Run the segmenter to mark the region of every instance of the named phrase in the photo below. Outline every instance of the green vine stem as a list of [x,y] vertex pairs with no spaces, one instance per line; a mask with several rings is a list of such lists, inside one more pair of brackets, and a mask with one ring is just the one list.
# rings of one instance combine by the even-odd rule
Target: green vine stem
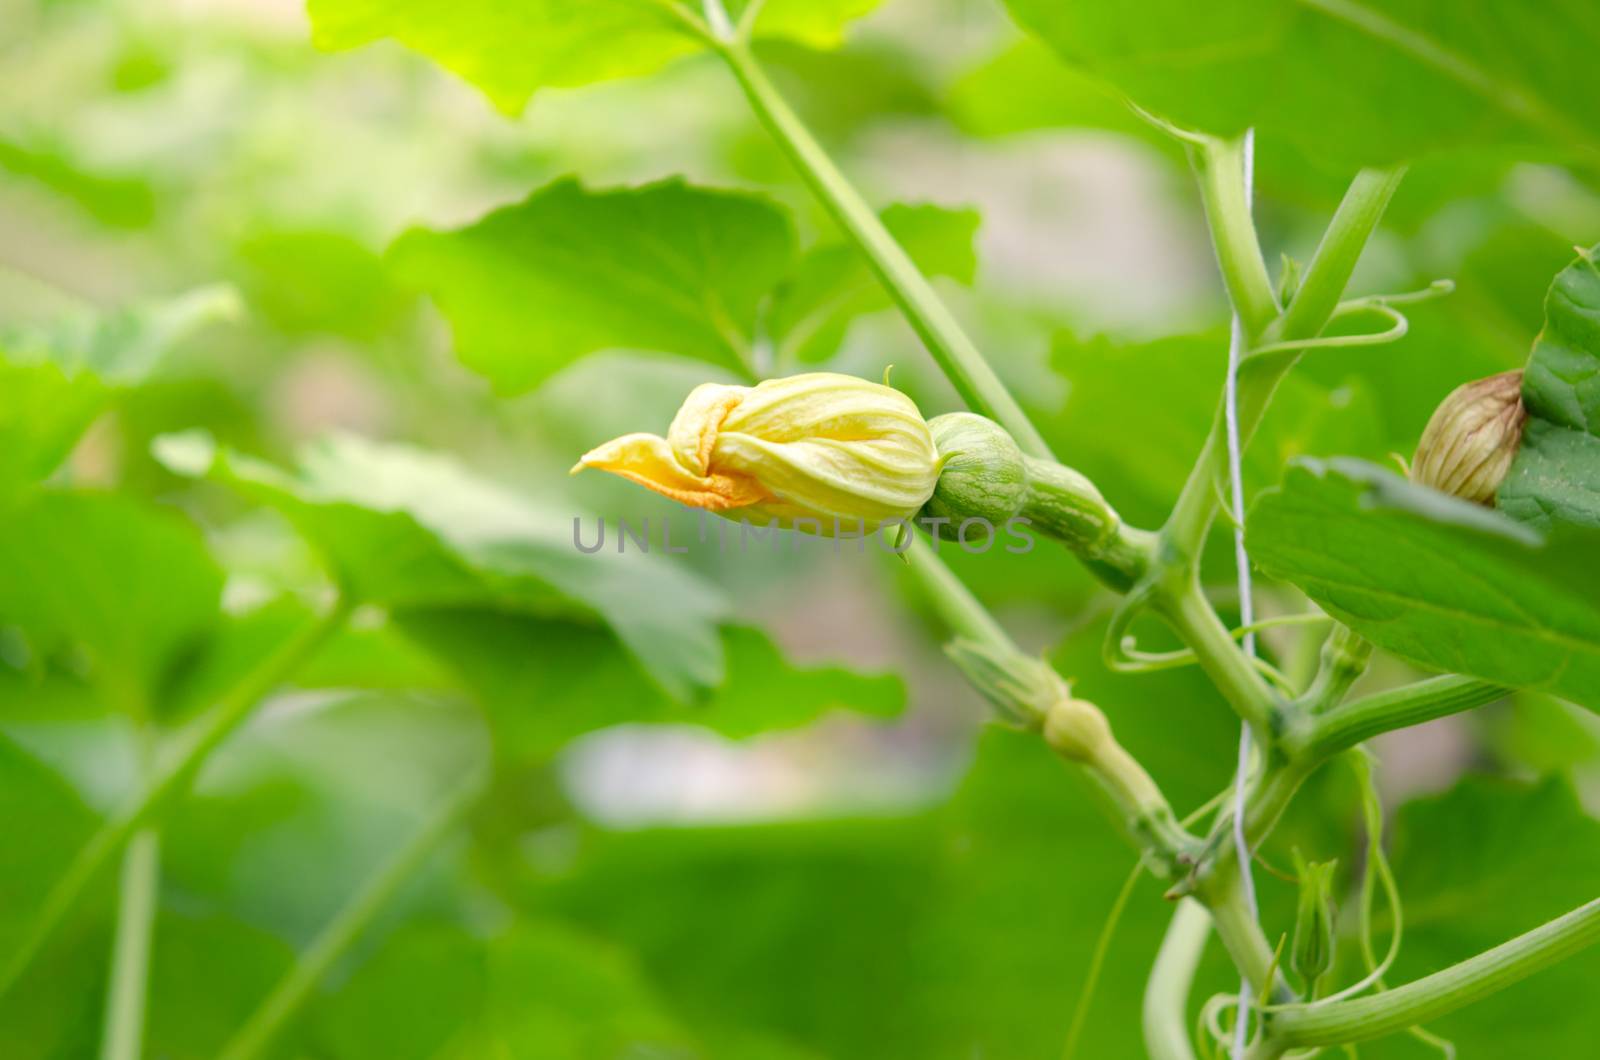
[[[138,1060],[142,1050],[148,987],[149,957],[160,888],[160,840],[158,830],[146,827],[133,836],[124,851],[118,885],[116,918],[101,1040],[100,1060]],[[141,694],[128,698],[135,724],[138,784],[147,783],[154,766],[156,735],[148,707]]]
[[265,1052],[279,1032],[287,1025],[331,968],[373,922],[400,889],[419,870],[477,802],[488,783],[488,769],[477,766],[435,806],[415,833],[369,878],[319,934],[220,1052],[219,1060],[253,1060]]
[[1033,456],[1052,456],[1046,442],[911,259],[883,226],[882,222],[837,167],[769,79],[743,40],[710,39],[736,78],[753,109],[822,204],[867,257],[875,273],[962,398],[975,411],[988,415],[1010,432],[1024,450]]
[[[1281,734],[1266,770],[1250,792],[1245,821],[1246,838],[1252,848],[1268,835],[1306,779],[1330,759],[1374,736],[1486,705],[1508,694],[1509,688],[1459,675],[1444,675],[1359,699],[1324,714],[1297,718]],[[1201,894],[1211,877],[1231,872],[1234,859],[1232,845],[1226,842],[1232,815],[1224,813],[1208,835],[1203,853],[1192,875],[1192,890]]]
[[1318,668],[1309,686],[1296,703],[1308,714],[1318,714],[1337,706],[1368,667],[1374,650],[1372,643],[1339,622],[1330,631],[1319,652]]
[[1195,894],[1210,910],[1217,933],[1237,968],[1255,992],[1262,993],[1264,984],[1271,984],[1270,994],[1275,1001],[1289,1001],[1293,996],[1286,982],[1278,972],[1274,951],[1244,896],[1235,863],[1230,863],[1230,870],[1213,875],[1206,887]]
[[1178,570],[1172,574],[1180,583],[1178,588],[1164,592],[1157,586],[1154,597],[1155,607],[1179,636],[1195,653],[1198,663],[1227,701],[1253,729],[1261,747],[1271,747],[1270,737],[1281,723],[1281,699],[1234,641],[1232,635],[1205,597],[1193,572]]
[[244,676],[200,722],[173,757],[158,768],[154,779],[118,809],[79,851],[63,876],[57,881],[0,974],[0,996],[13,986],[101,870],[170,799],[184,791],[210,753],[244,722],[263,698],[285,681],[344,624],[352,606],[342,598]]
[[[1322,239],[1298,291],[1286,311],[1262,331],[1262,341],[1274,343],[1314,338],[1327,324],[1365,246],[1405,172],[1399,168],[1364,170],[1353,180]],[[1220,403],[1218,414],[1163,532],[1169,562],[1194,565],[1216,509],[1216,482],[1223,469],[1226,452]],[[1271,395],[1298,355],[1291,350],[1263,357],[1246,357],[1240,371],[1238,403],[1241,442],[1247,443],[1261,420]],[[1234,197],[1229,195],[1207,204],[1207,213],[1220,245],[1255,237],[1248,213],[1229,206]],[[1203,195],[1210,186],[1202,182]]]
[[125,849],[120,878],[116,928],[101,1050],[101,1060],[136,1060],[142,1054],[150,950],[160,885],[160,839],[157,830],[145,827],[135,834]]
[[1202,198],[1220,270],[1230,300],[1243,325],[1246,339],[1253,343],[1278,316],[1279,309],[1252,220],[1246,189],[1244,137],[1222,138],[1195,135],[1187,138],[1189,158],[1199,180]]
[[1600,941],[1600,898],[1511,940],[1440,971],[1381,994],[1317,1005],[1293,1005],[1266,1012],[1266,1038],[1282,1049],[1350,1043],[1384,1036],[1437,1018],[1509,986]]
[[1509,688],[1479,679],[1447,674],[1359,699],[1309,719],[1284,734],[1284,750],[1294,759],[1312,765],[1321,763],[1336,754],[1382,733],[1409,727],[1488,704],[1510,693]]
[[1211,931],[1211,917],[1204,907],[1191,898],[1179,901],[1160,946],[1146,986],[1142,1008],[1142,1026],[1145,1045],[1151,1060],[1196,1060],[1189,1037],[1187,1015],[1190,988]]

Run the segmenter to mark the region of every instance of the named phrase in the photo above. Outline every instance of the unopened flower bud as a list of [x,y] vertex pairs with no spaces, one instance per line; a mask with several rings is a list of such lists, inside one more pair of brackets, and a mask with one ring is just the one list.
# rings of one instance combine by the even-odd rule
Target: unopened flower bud
[[1335,945],[1333,885],[1337,861],[1306,862],[1296,849],[1294,853],[1299,882],[1299,899],[1291,962],[1294,969],[1305,981],[1309,991],[1332,966]]
[[977,541],[1019,513],[1029,497],[1029,478],[1023,454],[1011,435],[993,421],[971,413],[954,413],[935,417],[928,423],[943,465],[935,489],[924,510],[942,536],[957,537],[963,523],[978,527]]
[[703,384],[693,390],[672,421],[665,438],[643,433],[619,437],[585,454],[572,472],[592,467],[610,471],[682,503],[734,518],[747,518],[829,536],[873,531],[887,524],[910,522],[934,490],[940,463],[927,424],[911,399],[890,387],[835,373],[811,373],[762,382],[755,387]]
[[1013,651],[996,648],[959,636],[945,647],[946,652],[962,671],[973,686],[1009,722],[1022,728],[1039,729],[1054,703],[1070,697],[1070,688],[1067,682],[1044,660]]
[[1504,480],[1520,445],[1527,414],[1521,395],[1523,372],[1516,369],[1462,385],[1448,395],[1434,413],[1423,432],[1411,465],[1411,478],[1416,482],[1478,504],[1492,505],[1498,488]]

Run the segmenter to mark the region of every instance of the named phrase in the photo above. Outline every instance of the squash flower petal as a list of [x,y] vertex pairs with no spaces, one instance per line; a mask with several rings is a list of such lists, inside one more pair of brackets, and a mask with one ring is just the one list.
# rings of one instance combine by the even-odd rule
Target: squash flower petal
[[592,467],[607,470],[688,505],[728,516],[823,534],[868,532],[913,518],[933,492],[941,465],[929,428],[912,400],[890,387],[835,373],[809,373],[760,383],[753,387],[704,384],[692,391],[675,416],[665,438],[647,434],[628,434],[586,453],[573,472]]

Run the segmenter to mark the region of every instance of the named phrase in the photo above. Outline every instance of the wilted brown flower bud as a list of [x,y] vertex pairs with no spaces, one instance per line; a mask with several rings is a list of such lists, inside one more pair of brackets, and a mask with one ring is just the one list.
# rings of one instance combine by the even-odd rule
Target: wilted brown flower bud
[[1476,503],[1492,505],[1497,491],[1506,476],[1519,448],[1527,413],[1521,397],[1523,372],[1516,369],[1465,384],[1452,391],[1435,410],[1421,437],[1411,465],[1411,480]]

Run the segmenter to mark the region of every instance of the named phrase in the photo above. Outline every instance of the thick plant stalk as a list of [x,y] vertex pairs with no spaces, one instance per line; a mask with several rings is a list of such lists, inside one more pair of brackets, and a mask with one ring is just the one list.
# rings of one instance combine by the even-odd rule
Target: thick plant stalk
[[1048,445],[922,274],[779,93],[744,42],[713,38],[713,42],[739,83],[756,114],[792,162],[814,194],[865,255],[887,291],[968,406],[1000,423],[1030,455],[1051,458]]
[[357,892],[320,933],[218,1055],[221,1060],[253,1060],[264,1053],[278,1034],[293,1018],[322,979],[436,849],[451,834],[484,791],[488,777],[487,768],[473,768],[466,780],[451,791],[428,816],[419,829]]
[[1292,1005],[1268,1014],[1267,1039],[1282,1048],[1345,1044],[1384,1036],[1437,1018],[1509,986],[1600,941],[1600,898],[1507,942],[1426,977],[1374,996],[1316,1005]]
[[1494,683],[1458,675],[1444,675],[1359,699],[1312,718],[1305,724],[1285,734],[1284,747],[1290,756],[1308,764],[1316,764],[1382,733],[1409,727],[1488,704],[1510,693],[1511,689]]
[[[1364,170],[1353,180],[1324,235],[1294,299],[1277,320],[1267,326],[1261,336],[1261,344],[1313,339],[1327,324],[1364,248],[1401,180],[1403,168]],[[1216,509],[1216,485],[1226,456],[1225,429],[1220,411],[1163,532],[1169,550],[1181,563],[1197,564],[1200,546]],[[1239,378],[1238,412],[1241,444],[1248,444],[1279,382],[1296,361],[1297,353],[1291,351],[1257,358],[1246,355]],[[1224,203],[1208,208],[1208,219],[1243,230],[1250,222]]]
[[1278,307],[1251,217],[1249,171],[1251,167],[1249,132],[1231,140],[1202,136],[1191,142],[1189,154],[1200,183],[1203,203],[1211,230],[1219,267],[1231,303],[1240,322],[1246,345],[1251,344],[1278,317]]
[[76,903],[77,899],[108,863],[169,800],[184,791],[210,754],[250,716],[256,706],[344,625],[351,605],[341,599],[247,674],[201,721],[174,758],[157,768],[155,778],[114,813],[78,853],[64,875],[57,881],[0,975],[0,996],[13,986]]

